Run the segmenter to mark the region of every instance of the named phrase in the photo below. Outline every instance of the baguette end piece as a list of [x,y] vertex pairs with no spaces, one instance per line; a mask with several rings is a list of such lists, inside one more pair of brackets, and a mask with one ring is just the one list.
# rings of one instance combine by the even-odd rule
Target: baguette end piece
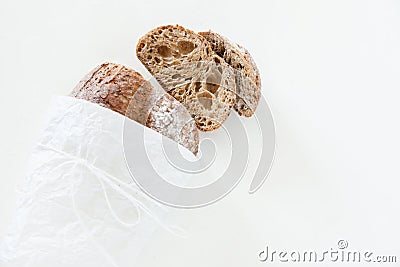
[[91,102],[112,110],[119,113],[148,127],[173,140],[185,147],[196,155],[198,151],[199,139],[199,135],[195,123],[190,115],[182,105],[172,97],[163,91],[157,90],[137,72],[120,64],[108,63],[103,63],[95,68],[86,75],[71,92],[70,96]]

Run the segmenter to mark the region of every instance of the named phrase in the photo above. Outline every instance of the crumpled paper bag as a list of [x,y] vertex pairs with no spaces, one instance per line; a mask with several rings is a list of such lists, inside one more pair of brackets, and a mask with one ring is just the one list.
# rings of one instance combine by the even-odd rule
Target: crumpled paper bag
[[[136,258],[157,229],[163,228],[174,233],[179,233],[179,228],[169,222],[169,218],[173,218],[174,209],[160,204],[142,192],[134,182],[129,173],[124,157],[122,136],[125,122],[138,131],[143,131],[145,127],[119,114],[92,103],[68,97],[55,97],[49,110],[45,126],[32,152],[27,175],[18,189],[18,200],[15,218],[8,233],[0,243],[0,266],[52,267],[77,266],[133,266]],[[135,140],[139,142],[145,142],[146,150],[158,154],[161,139],[159,134],[150,130],[144,140]],[[195,157],[187,151],[186,157]]]

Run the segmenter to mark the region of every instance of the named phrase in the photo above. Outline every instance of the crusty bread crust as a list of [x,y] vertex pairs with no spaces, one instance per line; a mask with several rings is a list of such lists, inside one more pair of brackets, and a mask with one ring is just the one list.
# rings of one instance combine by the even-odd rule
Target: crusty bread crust
[[196,155],[198,151],[199,137],[195,123],[183,105],[162,90],[154,87],[137,72],[122,65],[111,63],[104,63],[95,68],[79,82],[72,92],[71,96],[89,101],[110,109],[119,113],[144,125],[179,143],[191,151]]
[[242,116],[249,117],[253,115],[257,107],[261,94],[261,81],[259,72],[257,67],[249,52],[244,48],[232,42],[225,37],[217,33],[211,31],[198,33],[205,38],[210,43],[213,50],[216,53],[221,57],[235,70],[236,82],[236,102],[234,107],[238,114]]
[[212,51],[211,47],[207,40],[193,31],[184,28],[178,25],[166,25],[152,30],[140,39],[137,45],[136,52],[139,59],[167,92],[184,105],[194,119],[198,128],[202,131],[211,131],[219,128],[228,117],[235,103],[236,97],[236,92],[235,77],[232,70],[226,62]]

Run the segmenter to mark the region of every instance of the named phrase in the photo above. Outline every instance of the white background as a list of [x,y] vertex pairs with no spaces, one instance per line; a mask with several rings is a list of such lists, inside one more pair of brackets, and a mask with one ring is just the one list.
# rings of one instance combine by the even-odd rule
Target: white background
[[161,232],[160,238],[152,241],[139,260],[142,266],[257,266],[275,265],[258,262],[257,255],[267,244],[273,249],[322,251],[336,248],[338,239],[346,239],[353,250],[368,250],[385,255],[397,255],[400,262],[400,218],[399,213],[400,193],[400,140],[400,1],[251,1],[233,2],[211,1],[184,2],[168,1],[88,1],[0,0],[0,106],[1,126],[0,236],[4,234],[12,218],[15,205],[15,186],[23,176],[24,167],[51,96],[68,94],[83,75],[96,65],[105,61],[121,63],[132,67],[149,77],[148,73],[135,57],[135,48],[137,39],[155,26],[177,23],[197,31],[212,29],[245,46],[253,55],[261,71],[264,95],[268,100],[275,119],[277,139],[276,159],[267,182],[255,195],[248,195],[247,191],[254,169],[250,168],[243,182],[227,197],[216,204],[202,209],[189,211],[186,221],[191,233],[190,238],[183,240]]

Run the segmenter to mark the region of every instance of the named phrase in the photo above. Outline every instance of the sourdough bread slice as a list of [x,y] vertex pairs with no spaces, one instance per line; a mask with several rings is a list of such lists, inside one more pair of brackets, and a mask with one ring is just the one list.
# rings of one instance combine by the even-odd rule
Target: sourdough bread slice
[[166,91],[185,106],[194,119],[198,128],[202,131],[211,131],[219,128],[228,117],[235,103],[236,98],[235,87],[235,77],[232,68],[225,61],[212,51],[211,47],[207,40],[193,31],[184,28],[178,25],[169,25],[167,26],[162,26],[152,30],[140,39],[137,45],[136,52],[138,58]]
[[122,65],[111,63],[105,63],[98,66],[82,79],[74,89],[71,94],[71,96],[89,101],[110,109],[119,113],[148,127],[173,140],[184,146],[196,155],[198,151],[199,140],[199,136],[196,125],[184,106],[168,94],[161,88],[154,87],[137,72]]
[[206,32],[200,32],[199,34],[205,38],[211,45],[213,51],[221,57],[235,70],[236,82],[236,102],[234,107],[238,114],[242,116],[249,117],[253,115],[257,107],[261,94],[261,83],[259,71],[249,52],[244,48],[232,42],[225,37],[217,33],[210,31]]

